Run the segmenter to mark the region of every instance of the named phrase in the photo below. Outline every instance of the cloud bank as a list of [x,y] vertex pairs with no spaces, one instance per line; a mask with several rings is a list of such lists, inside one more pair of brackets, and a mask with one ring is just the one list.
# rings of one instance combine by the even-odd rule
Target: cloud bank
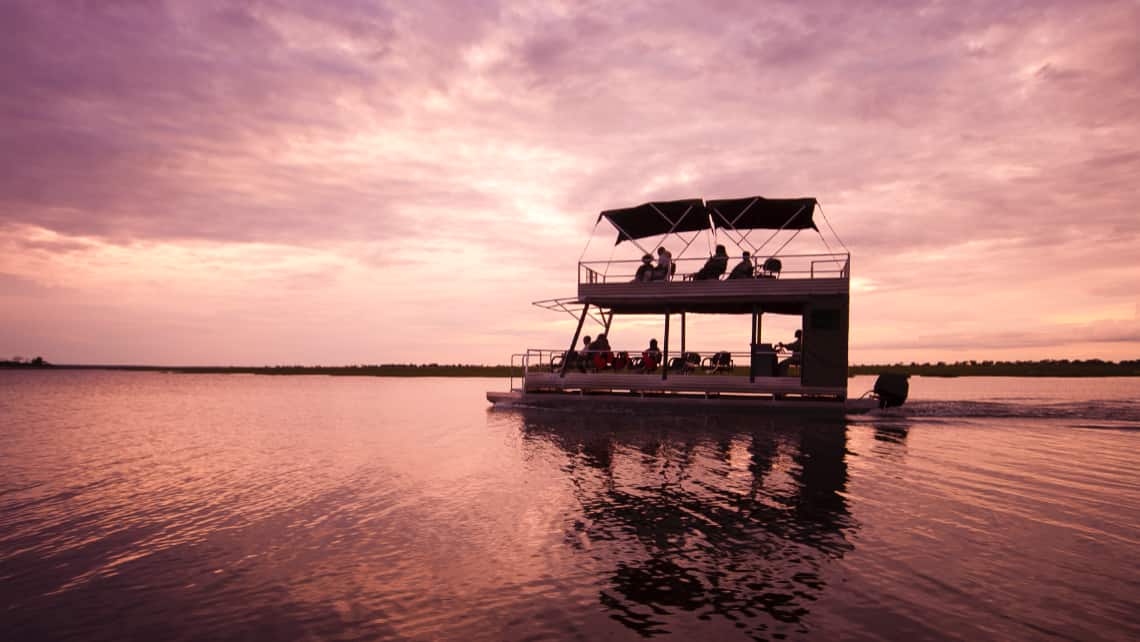
[[[1072,336],[1074,329],[1134,320],[1140,281],[1136,176],[1140,176],[1140,9],[1135,2],[876,2],[422,3],[259,1],[244,3],[15,2],[0,6],[0,279],[0,352],[41,354],[58,361],[205,363],[433,361],[499,362],[525,345],[562,345],[567,322],[528,308],[528,301],[572,293],[576,259],[598,211],[658,198],[816,195],[855,257],[855,275],[872,286],[855,294],[852,343],[855,360],[1008,357],[1136,358],[1140,344],[1134,334]],[[955,340],[923,340],[934,329]]]

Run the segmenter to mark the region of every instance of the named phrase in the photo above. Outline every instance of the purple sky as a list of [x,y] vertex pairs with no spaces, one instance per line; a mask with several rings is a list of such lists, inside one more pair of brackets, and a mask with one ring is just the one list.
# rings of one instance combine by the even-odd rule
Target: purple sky
[[[1008,358],[1140,358],[1140,2],[605,2],[463,3],[339,1],[187,2],[8,0],[0,9],[0,358],[40,355],[54,362],[205,364],[439,362],[503,363],[522,347],[563,347],[574,327],[569,318],[531,307],[529,301],[573,294],[578,259],[599,210],[657,199],[816,196],[854,256],[851,360],[858,362]],[[746,349],[748,329],[711,320],[691,323],[697,349]],[[647,320],[615,333],[615,348],[639,348],[660,330]],[[766,340],[788,339],[794,320],[766,328]]]

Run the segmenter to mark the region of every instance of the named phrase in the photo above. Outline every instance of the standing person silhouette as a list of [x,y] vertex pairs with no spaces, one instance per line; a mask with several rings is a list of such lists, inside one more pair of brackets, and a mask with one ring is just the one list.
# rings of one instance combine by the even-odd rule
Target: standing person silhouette
[[662,246],[657,249],[658,257],[658,262],[657,266],[653,268],[652,280],[668,280],[672,277],[673,266],[671,253]]

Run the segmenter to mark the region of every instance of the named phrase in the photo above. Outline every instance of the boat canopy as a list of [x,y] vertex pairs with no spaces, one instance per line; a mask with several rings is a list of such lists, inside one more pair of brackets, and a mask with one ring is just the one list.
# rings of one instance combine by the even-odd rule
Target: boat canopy
[[603,211],[599,216],[598,223],[604,217],[619,231],[615,245],[625,240],[631,240],[668,233],[701,231],[711,228],[710,219],[702,199],[685,199],[686,200],[650,202],[635,207]]
[[816,203],[815,198],[772,199],[757,196],[744,198],[713,200],[706,203],[700,199],[652,202],[629,208],[602,211],[597,222],[605,218],[619,231],[615,245],[624,241],[665,234],[701,231],[716,228],[741,230],[752,229],[790,230],[817,229],[812,217]]
[[708,201],[706,206],[716,227],[740,230],[749,229],[791,230],[817,229],[813,219],[813,213],[817,204],[815,198],[771,199],[757,196],[745,198],[714,200]]

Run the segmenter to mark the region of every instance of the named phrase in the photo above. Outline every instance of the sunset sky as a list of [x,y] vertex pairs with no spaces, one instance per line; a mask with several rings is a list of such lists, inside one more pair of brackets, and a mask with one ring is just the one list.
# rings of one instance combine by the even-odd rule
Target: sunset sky
[[[853,255],[851,358],[856,363],[921,360],[1075,358],[1136,359],[1140,352],[1140,2],[861,2],[411,2],[335,1],[174,2],[9,0],[0,6],[0,358],[40,356],[59,363],[217,364],[503,363],[524,347],[563,347],[574,329],[571,318],[530,306],[530,301],[574,294],[578,261],[599,211],[658,199],[815,196]],[[697,349],[747,349],[748,333],[693,321]],[[642,323],[614,333],[615,348],[641,348],[656,329]]]

